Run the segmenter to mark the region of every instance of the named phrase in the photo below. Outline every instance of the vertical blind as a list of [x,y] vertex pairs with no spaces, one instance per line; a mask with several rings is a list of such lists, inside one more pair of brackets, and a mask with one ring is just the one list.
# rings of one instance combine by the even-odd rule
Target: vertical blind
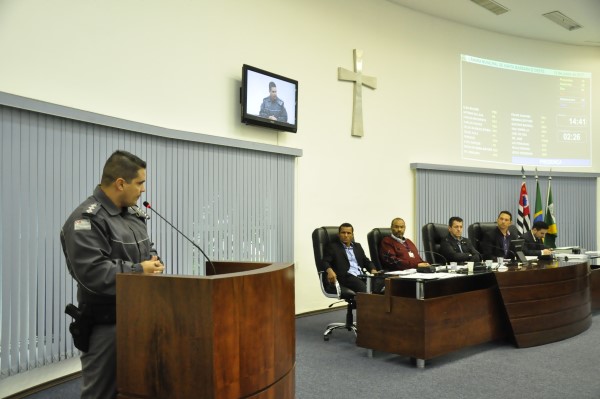
[[[139,201],[148,200],[156,210],[204,250],[210,259],[279,262],[293,262],[294,156],[173,139],[124,130],[0,105],[0,277],[0,379],[34,368],[78,355],[67,328],[72,319],[64,314],[65,305],[76,301],[76,286],[67,271],[59,240],[60,228],[73,209],[90,195],[99,182],[104,162],[115,149],[125,149],[148,162],[146,190]],[[148,225],[150,235],[166,267],[166,273],[184,275],[203,275],[206,263],[199,251],[157,216],[151,213]]]
[[[521,184],[523,180],[521,175],[511,175],[428,169],[416,169],[416,196],[417,226],[420,227],[430,222],[447,224],[450,216],[461,216],[464,220],[464,235],[467,235],[467,226],[476,222],[495,222],[499,211],[507,210],[513,214],[513,223],[516,224]],[[552,178],[551,184],[558,234],[556,242],[557,246],[565,246],[578,245],[586,249],[596,249],[596,184],[597,177],[567,177],[558,175]],[[536,201],[536,181],[534,176],[529,176],[525,179],[529,200],[532,220]],[[539,177],[543,209],[546,210],[548,177]]]

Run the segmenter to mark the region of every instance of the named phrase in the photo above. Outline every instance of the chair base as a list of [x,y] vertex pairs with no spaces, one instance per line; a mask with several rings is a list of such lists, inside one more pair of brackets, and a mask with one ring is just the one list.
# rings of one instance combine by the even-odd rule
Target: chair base
[[332,323],[327,326],[327,327],[323,335],[324,341],[328,341],[329,340],[329,336],[335,329],[339,329],[341,328],[346,329],[349,331],[353,331],[355,335],[356,338],[357,334],[357,328],[356,323],[352,323],[351,325],[347,325],[346,323]]
[[355,308],[355,304],[354,300],[349,300],[348,303],[346,315],[346,323],[330,323],[327,327],[323,335],[324,341],[329,341],[329,336],[333,330],[343,328],[349,331],[353,331],[357,338],[357,328],[356,324],[353,320],[353,313],[352,309]]

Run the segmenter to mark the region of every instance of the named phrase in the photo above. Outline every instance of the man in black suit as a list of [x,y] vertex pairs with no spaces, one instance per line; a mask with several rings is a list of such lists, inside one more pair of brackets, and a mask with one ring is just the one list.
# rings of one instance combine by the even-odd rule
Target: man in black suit
[[449,234],[441,241],[440,248],[440,252],[448,262],[477,262],[482,261],[479,252],[474,247],[470,240],[462,236],[463,226],[463,219],[457,216],[454,216],[449,219]]
[[481,243],[482,254],[484,259],[493,259],[500,257],[511,259],[515,257],[515,253],[510,248],[510,241],[515,240],[520,238],[517,232],[510,233],[510,228],[512,221],[512,214],[508,211],[501,211],[498,216],[497,221],[497,228],[488,233],[483,236]]
[[533,224],[531,231],[527,232],[523,235],[524,243],[523,251],[525,255],[530,256],[547,257],[545,256],[551,257],[552,254],[552,250],[545,247],[543,240],[548,230],[548,224],[542,221],[538,221]]
[[[327,273],[328,280],[331,284],[335,284],[336,278],[340,285],[350,289],[356,292],[366,292],[366,282],[357,277],[368,271],[374,274],[378,272],[375,266],[366,255],[361,245],[353,241],[353,226],[348,223],[343,223],[338,229],[340,240],[336,242],[331,242],[325,247],[323,261],[323,268]],[[378,292],[382,284],[379,282],[373,286],[373,292]],[[379,278],[372,281],[377,282]]]

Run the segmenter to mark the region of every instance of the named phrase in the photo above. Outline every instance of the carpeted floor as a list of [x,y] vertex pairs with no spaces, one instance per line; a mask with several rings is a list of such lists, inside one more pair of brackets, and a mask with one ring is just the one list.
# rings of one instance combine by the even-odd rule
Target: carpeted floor
[[328,322],[343,321],[344,311],[297,319],[297,385],[296,390],[298,399],[365,397],[369,398],[472,399],[514,398],[545,399],[600,399],[600,379],[597,374],[600,361],[600,313],[595,315],[592,327],[584,333],[570,339],[538,347],[519,349],[506,342],[491,343],[465,349],[428,361],[425,369],[418,369],[412,365],[409,358],[374,351],[373,358],[368,358],[366,349],[357,347],[352,333],[345,330],[336,330],[328,342],[323,341],[321,334]]
[[[368,358],[366,350],[355,345],[354,334],[345,330],[336,330],[328,342],[323,341],[322,334],[328,322],[343,321],[345,316],[344,309],[320,314],[297,318],[296,397],[300,399],[372,398],[467,399],[521,398],[534,399],[600,399],[600,381],[598,377],[600,360],[600,313],[595,313],[591,329],[574,338],[534,348],[518,349],[505,342],[490,343],[466,349],[428,361],[425,369],[416,369],[408,358],[374,351],[373,358]],[[26,397],[30,399],[74,399],[79,397],[80,378]]]

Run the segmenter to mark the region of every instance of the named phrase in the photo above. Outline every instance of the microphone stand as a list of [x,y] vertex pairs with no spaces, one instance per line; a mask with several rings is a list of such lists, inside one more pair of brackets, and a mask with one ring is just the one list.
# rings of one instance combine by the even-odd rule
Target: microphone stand
[[148,209],[149,209],[176,231],[196,248],[199,250],[210,265],[213,271],[213,275],[217,275],[216,270],[212,262],[199,245],[198,245],[172,224],[155,210],[151,206],[149,202],[145,201],[144,200],[143,205]]

